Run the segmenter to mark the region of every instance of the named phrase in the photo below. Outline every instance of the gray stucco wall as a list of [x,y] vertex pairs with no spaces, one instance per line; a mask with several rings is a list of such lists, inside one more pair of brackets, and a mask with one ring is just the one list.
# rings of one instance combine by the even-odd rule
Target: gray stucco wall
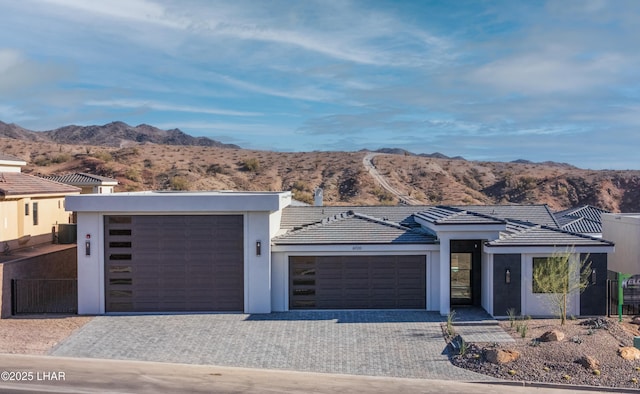
[[592,274],[589,279],[590,283],[589,285],[580,296],[580,316],[606,315],[607,311],[607,254],[603,253],[589,254],[589,255],[582,253],[579,260],[591,263],[591,269],[595,271],[595,275]]
[[[521,271],[521,254],[494,254],[493,291],[493,312],[494,316],[506,316],[508,309],[513,308],[518,316],[521,314]],[[507,269],[510,273],[510,283],[507,284],[505,278]]]

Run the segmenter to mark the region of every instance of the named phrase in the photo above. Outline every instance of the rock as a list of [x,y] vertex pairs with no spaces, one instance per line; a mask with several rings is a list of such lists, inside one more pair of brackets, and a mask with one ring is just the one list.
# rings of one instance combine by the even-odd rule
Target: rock
[[634,347],[622,347],[618,349],[618,353],[623,359],[630,360],[636,360],[640,359],[640,349],[638,349]]
[[594,358],[590,356],[583,356],[576,361],[576,362],[580,364],[585,368],[591,370],[596,370],[598,369],[600,365],[599,361]]
[[552,330],[544,333],[539,339],[540,341],[545,342],[551,342],[562,341],[565,337],[564,333],[558,330]]
[[635,316],[631,319],[630,323],[633,324],[640,325],[640,316]]
[[485,358],[490,362],[494,364],[503,364],[511,362],[517,360],[520,356],[520,352],[514,350],[492,349],[486,349],[485,352]]

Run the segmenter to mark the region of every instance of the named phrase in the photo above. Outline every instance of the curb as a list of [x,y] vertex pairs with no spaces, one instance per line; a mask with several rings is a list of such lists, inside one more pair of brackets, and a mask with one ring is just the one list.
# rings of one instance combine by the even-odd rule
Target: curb
[[476,384],[484,384],[499,385],[519,387],[540,388],[559,389],[581,391],[592,391],[618,393],[638,393],[639,389],[619,387],[595,386],[577,385],[573,385],[557,383],[531,382],[525,381],[503,381],[489,382],[482,381],[474,382],[469,382]]

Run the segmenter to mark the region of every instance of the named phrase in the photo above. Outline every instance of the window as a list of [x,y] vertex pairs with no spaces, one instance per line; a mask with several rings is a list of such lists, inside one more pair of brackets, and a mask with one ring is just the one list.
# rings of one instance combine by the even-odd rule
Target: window
[[[568,292],[568,281],[569,277],[567,260],[560,257],[533,257],[533,272],[532,289],[533,293],[561,293],[563,287]],[[551,277],[564,278],[563,280],[548,281],[547,278],[553,278]]]
[[29,216],[29,204],[27,203],[25,203],[25,216]]
[[33,204],[33,225],[36,226],[38,225],[38,204],[39,203],[35,202]]

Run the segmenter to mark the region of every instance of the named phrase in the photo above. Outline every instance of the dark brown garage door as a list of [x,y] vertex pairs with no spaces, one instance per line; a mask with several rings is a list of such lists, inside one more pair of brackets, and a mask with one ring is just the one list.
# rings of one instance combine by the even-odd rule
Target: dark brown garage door
[[107,312],[149,312],[196,311],[242,311],[244,306],[244,278],[243,215],[197,216],[105,216],[105,299]]
[[425,256],[410,256],[290,256],[289,304],[291,309],[424,309],[426,304],[426,271]]

